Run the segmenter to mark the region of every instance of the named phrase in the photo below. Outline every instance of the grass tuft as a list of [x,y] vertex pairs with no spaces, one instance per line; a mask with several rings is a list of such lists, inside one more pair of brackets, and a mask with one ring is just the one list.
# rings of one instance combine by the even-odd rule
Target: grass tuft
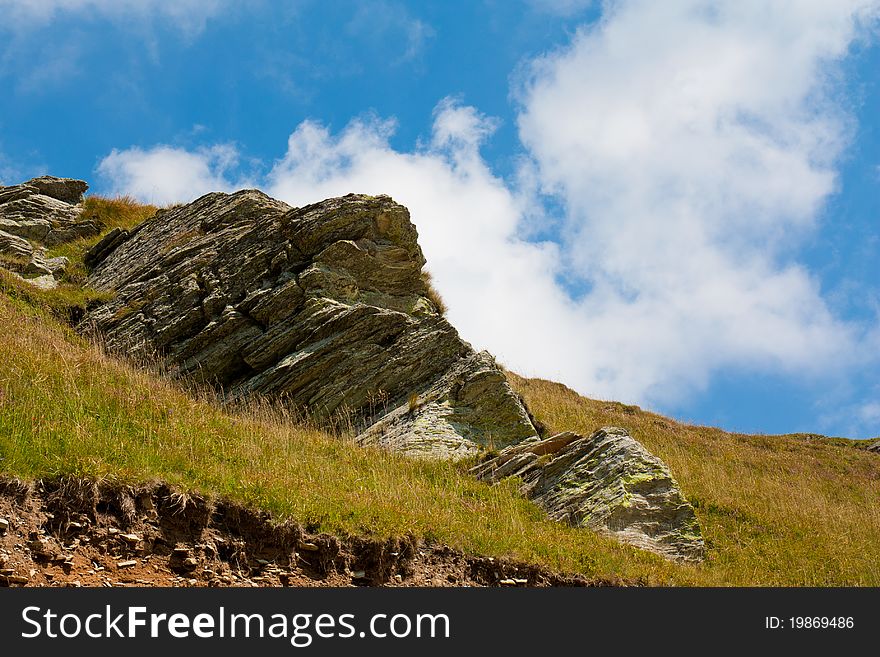
[[442,297],[433,285],[431,273],[424,269],[421,272],[421,278],[426,288],[426,297],[433,305],[439,314],[445,316],[448,311],[446,304]]

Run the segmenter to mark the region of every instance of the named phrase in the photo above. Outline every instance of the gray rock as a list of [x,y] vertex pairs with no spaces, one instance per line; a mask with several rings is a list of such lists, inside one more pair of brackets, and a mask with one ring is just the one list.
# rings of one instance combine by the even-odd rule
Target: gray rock
[[82,194],[89,186],[82,181],[44,176],[19,185],[0,188],[0,231],[49,246],[99,234],[101,227],[91,220],[82,218]]
[[66,178],[59,178],[47,175],[30,180],[27,184],[37,189],[38,193],[69,204],[75,204],[82,203],[84,194],[88,189],[88,184],[84,181]]
[[69,264],[68,258],[63,256],[57,256],[59,257],[47,258],[43,258],[42,263],[57,279],[64,274]]
[[650,453],[623,429],[607,426],[586,437],[570,432],[562,433],[544,440],[530,439],[502,450],[497,456],[478,465],[471,471],[481,479],[494,483],[510,476],[520,477],[522,492],[545,510],[551,518],[580,527],[588,527],[625,542],[675,560],[698,561],[704,557],[705,547],[694,511],[664,463]]
[[29,242],[25,239],[0,230],[0,254],[13,258],[27,260],[33,255],[33,248]]
[[21,273],[26,276],[39,276],[50,275],[56,278],[60,278],[64,273],[69,263],[68,258],[62,256],[51,258],[46,258],[44,249],[34,249],[27,264],[21,269]]
[[103,236],[102,239],[87,251],[84,256],[84,264],[90,268],[94,268],[104,260],[109,254],[129,237],[129,231],[119,227],[115,227]]
[[407,404],[394,409],[360,435],[359,440],[362,444],[377,445],[419,457],[436,457],[444,454],[462,458],[476,454],[480,447],[491,448],[512,442],[507,436],[510,427],[527,426],[526,437],[532,437],[535,432],[521,403],[510,388],[504,376],[488,351],[472,354],[458,361],[428,389],[408,400]]
[[82,218],[82,195],[89,186],[82,181],[44,176],[13,187],[0,187],[0,254],[7,255],[3,266],[14,273],[24,275],[23,280],[41,289],[53,289],[67,268],[68,262],[66,258],[45,258],[45,247],[93,236],[100,234],[101,226],[93,220]]
[[869,452],[877,453],[880,454],[880,440],[877,440],[867,448]]
[[30,205],[30,201],[26,204],[17,201],[0,207],[0,226],[0,230],[24,239],[39,241],[43,241],[51,230],[52,226],[50,221],[39,217],[39,208],[21,206]]
[[51,290],[58,287],[58,280],[50,274],[39,275],[34,277],[30,277],[26,278],[18,275],[17,273],[13,273],[13,275],[33,286],[39,289],[46,290]]
[[407,210],[387,197],[350,195],[295,209],[252,189],[233,194],[211,193],[187,205],[159,212],[131,233],[105,237],[90,253],[92,288],[116,291],[114,299],[91,312],[85,320],[100,331],[110,349],[164,360],[173,375],[217,385],[233,400],[265,394],[306,409],[318,419],[351,421],[360,434],[359,441],[422,456],[456,458],[474,453],[482,445],[506,446],[536,434],[526,411],[490,355],[476,353],[434,308],[420,272],[425,262]]
[[26,276],[39,276],[48,275],[52,276],[53,274],[52,270],[47,266],[42,258],[37,257],[28,262],[22,273]]

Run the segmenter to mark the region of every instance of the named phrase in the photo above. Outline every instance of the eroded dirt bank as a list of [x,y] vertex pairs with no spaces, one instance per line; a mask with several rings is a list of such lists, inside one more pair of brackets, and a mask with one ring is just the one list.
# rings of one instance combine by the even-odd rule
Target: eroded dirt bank
[[214,501],[184,493],[160,482],[135,487],[80,479],[62,479],[29,483],[13,478],[0,478],[0,586],[247,586],[566,586],[625,585],[623,581],[591,580],[512,561],[466,555],[447,546],[427,544],[411,538],[377,540],[367,537],[341,537],[313,533],[293,522],[274,522],[270,515],[223,499]]

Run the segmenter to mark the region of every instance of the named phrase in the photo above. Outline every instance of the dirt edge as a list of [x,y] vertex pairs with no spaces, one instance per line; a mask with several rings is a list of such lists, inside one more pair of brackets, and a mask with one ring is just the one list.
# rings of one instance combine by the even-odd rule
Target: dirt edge
[[0,586],[108,587],[117,586],[265,586],[532,586],[625,586],[640,583],[559,573],[526,562],[469,555],[450,547],[418,540],[411,536],[379,540],[366,536],[339,536],[310,532],[296,522],[274,520],[271,514],[224,498],[215,498],[182,491],[160,481],[133,486],[112,482],[68,477],[28,482],[0,475]]

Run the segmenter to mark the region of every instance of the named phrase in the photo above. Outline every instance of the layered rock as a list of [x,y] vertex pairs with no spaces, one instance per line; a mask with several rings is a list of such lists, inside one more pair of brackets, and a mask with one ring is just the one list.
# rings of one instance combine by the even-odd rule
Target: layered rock
[[8,187],[0,187],[0,255],[4,267],[39,287],[50,288],[54,286],[68,264],[65,258],[46,258],[46,248],[81,238],[92,237],[100,233],[101,226],[94,221],[83,217],[82,196],[89,186],[84,181],[48,176],[42,176],[22,184]]
[[174,374],[220,386],[231,399],[260,395],[276,396],[323,419],[346,413],[361,431],[360,442],[385,446],[411,455],[456,458],[475,453],[481,445],[509,445],[536,434],[524,407],[489,354],[475,352],[431,303],[421,271],[425,261],[407,210],[388,198],[351,195],[296,209],[253,189],[231,194],[211,193],[188,205],[161,211],[129,234],[121,230],[107,235],[86,257],[94,268],[89,281],[94,288],[115,291],[115,298],[91,313],[86,320],[98,329],[111,349],[163,359]]
[[568,431],[544,440],[532,438],[502,450],[498,455],[476,466],[472,472],[484,481],[495,482],[514,475],[520,479],[522,492],[545,510],[551,518],[580,527],[587,527],[612,536],[622,541],[676,560],[698,561],[704,557],[705,547],[694,511],[664,463],[650,453],[623,429],[608,426],[586,437]]
[[187,205],[161,211],[129,233],[118,228],[104,236],[86,255],[92,288],[115,292],[111,301],[91,311],[84,322],[98,330],[111,350],[163,361],[171,374],[218,386],[231,400],[270,395],[328,421],[340,415],[354,422],[360,443],[385,447],[412,456],[454,459],[473,455],[483,448],[502,449],[498,456],[479,465],[474,473],[490,482],[519,475],[525,493],[556,519],[598,530],[673,559],[700,559],[704,549],[695,515],[665,465],[620,429],[604,429],[588,437],[568,433],[540,441],[526,409],[489,353],[473,351],[434,306],[421,270],[425,262],[407,210],[387,197],[350,195],[295,209],[254,189],[231,194],[211,193]]

